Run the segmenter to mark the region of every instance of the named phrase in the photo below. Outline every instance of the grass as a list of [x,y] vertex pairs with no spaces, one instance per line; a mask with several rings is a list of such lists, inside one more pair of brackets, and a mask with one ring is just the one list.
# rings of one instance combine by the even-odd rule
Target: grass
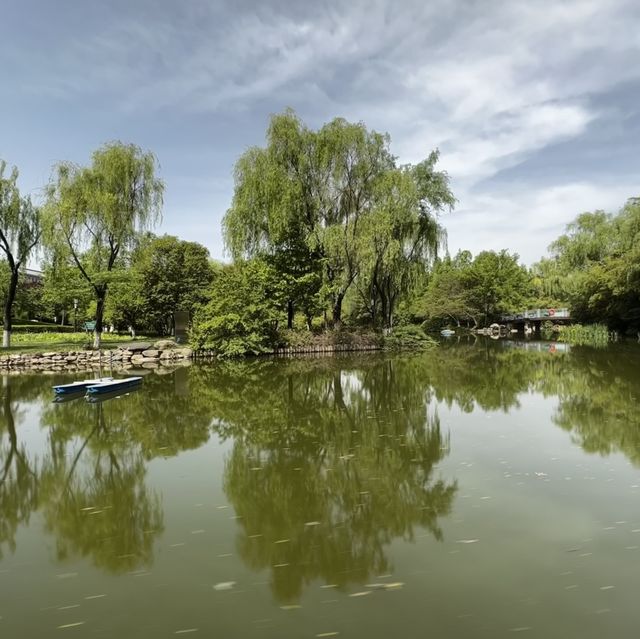
[[[8,350],[0,348],[0,355],[10,353],[75,350],[87,347],[91,347],[93,339],[92,334],[83,332],[67,333],[54,332],[22,333],[18,332],[11,335],[11,346]],[[104,347],[112,346],[141,341],[150,341],[146,336],[137,336],[134,341],[129,335],[122,335],[111,333],[103,333],[101,342]]]

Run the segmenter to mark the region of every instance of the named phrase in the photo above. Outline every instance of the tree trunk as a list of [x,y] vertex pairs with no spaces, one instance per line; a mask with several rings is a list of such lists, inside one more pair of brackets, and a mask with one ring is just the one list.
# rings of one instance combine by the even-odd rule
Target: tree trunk
[[10,342],[12,327],[12,309],[16,293],[19,274],[18,266],[11,270],[9,286],[7,293],[7,297],[5,301],[3,323],[3,347],[6,348],[10,347]]
[[99,290],[97,293],[97,298],[94,334],[93,349],[99,349],[101,345],[101,337],[103,330],[103,318],[106,294],[106,290]]
[[293,302],[292,300],[288,300],[287,305],[287,326],[288,330],[293,328],[294,313],[294,307]]
[[344,293],[339,293],[335,298],[332,315],[333,323],[334,327],[340,327],[342,322],[341,318],[342,308],[342,304],[344,296]]
[[389,307],[387,297],[384,291],[380,289],[379,294],[381,302],[381,311],[383,326],[384,329],[390,329],[388,318],[389,318]]

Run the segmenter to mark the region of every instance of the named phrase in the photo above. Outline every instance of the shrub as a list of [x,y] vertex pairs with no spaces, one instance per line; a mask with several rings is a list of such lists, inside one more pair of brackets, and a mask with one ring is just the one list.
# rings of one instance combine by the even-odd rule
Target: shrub
[[424,350],[436,346],[437,342],[430,337],[426,335],[422,328],[416,325],[397,326],[385,339],[384,342],[385,348],[392,350]]
[[583,325],[575,324],[568,326],[563,326],[559,334],[559,339],[566,342],[577,345],[586,345],[600,348],[604,347],[614,338],[614,334],[610,332],[606,326],[601,324]]

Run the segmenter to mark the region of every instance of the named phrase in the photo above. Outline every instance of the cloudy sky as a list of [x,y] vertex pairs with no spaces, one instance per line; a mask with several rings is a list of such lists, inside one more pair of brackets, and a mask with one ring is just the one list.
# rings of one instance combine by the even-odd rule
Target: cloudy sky
[[640,195],[640,3],[636,0],[503,0],[374,0],[326,1],[264,0],[258,1],[161,0],[3,0],[0,27],[0,157],[20,168],[22,189],[37,198],[57,160],[87,163],[93,148],[113,139],[133,142],[156,153],[167,188],[161,231],[206,244],[214,257],[224,257],[219,223],[231,200],[233,163],[248,146],[262,144],[269,115],[290,106],[313,128],[339,115],[391,134],[393,151],[402,162],[417,162],[436,146],[441,150],[441,168],[449,173],[459,206],[442,220],[448,230],[450,251],[509,248],[529,264],[544,253],[548,244],[578,212],[600,208],[616,212],[630,195]]

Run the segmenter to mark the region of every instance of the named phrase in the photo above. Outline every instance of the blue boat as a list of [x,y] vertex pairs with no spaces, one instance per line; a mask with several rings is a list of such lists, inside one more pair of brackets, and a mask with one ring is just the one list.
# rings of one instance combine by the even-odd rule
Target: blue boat
[[87,395],[96,395],[106,393],[112,393],[130,388],[140,384],[142,380],[142,376],[137,376],[135,377],[131,377],[120,379],[113,379],[95,384],[87,387]]
[[112,381],[113,378],[109,377],[101,378],[86,380],[82,380],[67,384],[54,386],[54,391],[57,395],[68,394],[76,394],[86,390],[90,386],[91,386]]
[[92,404],[99,403],[128,396],[132,393],[138,392],[142,384],[139,382],[118,390],[94,394],[87,393],[84,397],[87,402]]

